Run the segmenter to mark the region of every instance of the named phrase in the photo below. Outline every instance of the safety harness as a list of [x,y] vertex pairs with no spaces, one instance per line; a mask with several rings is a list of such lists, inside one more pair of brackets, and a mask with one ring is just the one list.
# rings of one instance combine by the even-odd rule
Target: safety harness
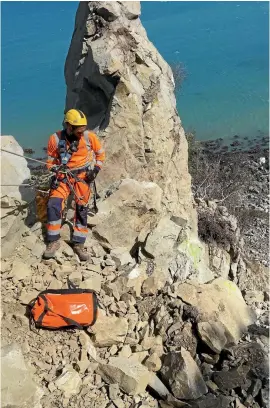
[[[86,181],[76,176],[79,174],[92,168],[93,162],[91,159],[91,153],[92,149],[88,134],[88,130],[84,132],[83,137],[85,141],[88,153],[86,165],[73,169],[69,169],[66,167],[73,153],[77,151],[78,147],[79,141],[72,142],[68,148],[65,134],[65,130],[54,133],[55,140],[58,150],[60,157],[61,165],[65,168],[60,172],[66,176],[60,180],[62,182],[67,183],[75,195],[80,201],[84,197],[77,197],[73,186],[69,179],[69,176],[74,178],[75,182],[80,182],[88,184]],[[94,209],[96,213],[98,211],[96,203],[96,199],[98,198],[95,181],[94,182]],[[54,188],[58,188],[59,182],[56,175],[56,179],[54,181]]]
[[[67,165],[73,153],[77,151],[78,147],[79,141],[75,141],[70,144],[69,148],[67,148],[67,143],[65,134],[65,130],[61,130],[63,131],[57,132],[54,135],[55,140],[60,156],[61,164],[63,165]],[[93,164],[91,158],[91,154],[92,150],[91,143],[89,139],[89,133],[87,130],[83,133],[83,137],[86,145],[87,152],[88,152],[86,164],[84,166],[77,168],[71,170],[72,174],[74,172],[79,172],[84,171],[90,167]]]
[[66,140],[61,139],[60,141],[59,139],[58,149],[60,156],[61,164],[66,166],[71,157],[74,151],[75,153],[78,149],[78,143],[74,142],[72,142],[68,150]]

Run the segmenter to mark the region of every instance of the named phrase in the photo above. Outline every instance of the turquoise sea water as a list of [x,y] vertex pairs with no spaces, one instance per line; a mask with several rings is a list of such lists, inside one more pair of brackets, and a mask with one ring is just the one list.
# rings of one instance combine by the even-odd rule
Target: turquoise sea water
[[[188,75],[177,95],[178,108],[185,130],[195,129],[198,139],[230,138],[235,134],[244,135],[253,138],[259,131],[268,135],[268,86],[269,58],[268,24],[269,2],[181,2],[142,2],[142,14],[141,18],[150,39],[169,63],[182,62]],[[65,99],[64,64],[73,31],[75,14],[79,2],[32,2],[1,2],[2,68],[1,78],[2,92],[2,113],[1,134],[13,134],[23,146],[36,148],[46,145],[48,135],[61,127]]]

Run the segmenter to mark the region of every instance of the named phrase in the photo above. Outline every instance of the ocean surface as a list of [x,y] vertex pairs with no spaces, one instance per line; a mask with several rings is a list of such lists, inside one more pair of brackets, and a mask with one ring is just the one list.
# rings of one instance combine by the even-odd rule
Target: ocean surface
[[[268,135],[269,129],[268,105],[269,101],[269,54],[268,25],[269,3],[260,1],[164,2],[142,2],[142,22],[147,30],[148,36],[168,63],[175,65],[181,63],[185,70],[186,77],[181,87],[176,93],[178,110],[185,129],[195,131],[198,139],[232,138],[235,134],[253,139],[259,133]],[[1,114],[1,134],[13,134],[23,147],[38,150],[45,146],[49,135],[61,127],[65,100],[64,65],[74,27],[74,21],[78,2],[37,1],[27,2],[5,2],[1,3],[1,47],[2,55],[1,88],[2,105]]]

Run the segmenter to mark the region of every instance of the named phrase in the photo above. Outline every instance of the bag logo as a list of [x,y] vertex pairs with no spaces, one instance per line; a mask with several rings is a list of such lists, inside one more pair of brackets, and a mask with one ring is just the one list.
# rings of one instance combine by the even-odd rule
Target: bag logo
[[80,314],[86,311],[88,312],[89,310],[86,304],[84,303],[78,303],[76,304],[70,304],[69,306],[71,314],[74,315]]

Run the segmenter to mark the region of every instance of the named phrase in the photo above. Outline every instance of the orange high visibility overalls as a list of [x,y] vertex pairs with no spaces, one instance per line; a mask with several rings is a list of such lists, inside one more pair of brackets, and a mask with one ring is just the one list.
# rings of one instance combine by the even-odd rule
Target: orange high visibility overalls
[[[62,220],[62,214],[65,201],[73,190],[75,197],[76,207],[74,221],[74,229],[72,242],[77,243],[84,243],[88,232],[87,225],[87,206],[91,193],[89,183],[85,182],[86,176],[86,171],[94,165],[101,168],[105,157],[105,153],[97,136],[87,129],[77,143],[77,151],[75,151],[68,157],[68,161],[66,165],[67,169],[72,173],[73,177],[59,173],[55,178],[56,183],[51,187],[47,209],[47,238],[49,242],[58,240],[60,237],[60,232]],[[60,165],[63,158],[63,146],[65,146],[66,151],[71,147],[65,130],[54,133],[49,137],[47,152],[48,156],[47,161],[47,168],[49,169],[54,165]],[[95,158],[93,157],[94,152]]]

